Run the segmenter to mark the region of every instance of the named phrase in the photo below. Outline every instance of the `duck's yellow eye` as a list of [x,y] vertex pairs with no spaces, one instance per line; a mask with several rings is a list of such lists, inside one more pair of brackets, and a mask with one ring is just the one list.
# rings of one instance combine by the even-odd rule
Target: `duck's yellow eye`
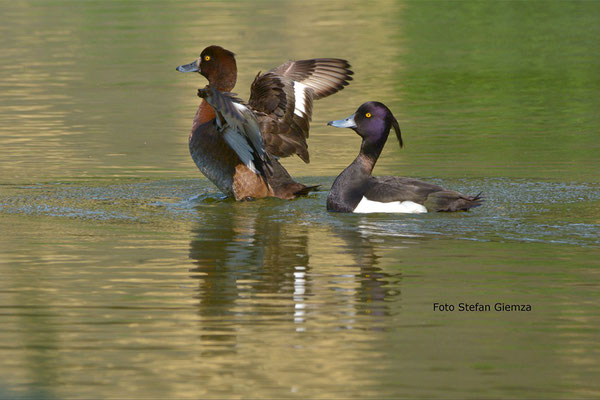
[[364,115],[368,118],[371,118],[372,116],[372,114],[368,112]]
[[210,61],[211,57],[209,55],[205,55],[204,58],[205,61]]

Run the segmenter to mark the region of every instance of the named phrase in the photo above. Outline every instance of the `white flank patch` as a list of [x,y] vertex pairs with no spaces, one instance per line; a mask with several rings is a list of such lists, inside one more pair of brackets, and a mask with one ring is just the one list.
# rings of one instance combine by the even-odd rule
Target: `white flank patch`
[[427,209],[423,205],[410,201],[404,201],[402,202],[398,201],[386,203],[368,200],[364,195],[362,199],[353,212],[356,213],[427,213]]
[[300,117],[304,117],[306,115],[305,104],[305,90],[309,87],[299,82],[293,81],[294,85],[295,107],[294,114]]

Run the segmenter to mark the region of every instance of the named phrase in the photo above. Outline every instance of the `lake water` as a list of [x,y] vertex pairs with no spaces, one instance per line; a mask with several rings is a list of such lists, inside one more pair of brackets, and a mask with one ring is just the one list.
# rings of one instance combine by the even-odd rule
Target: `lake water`
[[[354,2],[119,2],[5,1],[0,3],[0,320],[0,397],[76,398],[600,398],[599,296],[600,240],[600,2]],[[219,44],[237,53],[239,73],[237,92],[246,99],[253,76],[291,58],[336,57],[349,59],[356,74],[346,90],[316,103],[309,143],[311,164],[288,158],[282,162],[298,181],[323,186],[323,191],[292,201],[269,199],[239,204],[225,199],[199,172],[188,154],[187,139],[197,104],[196,89],[207,84],[201,76],[176,73],[175,66],[192,61],[205,46]],[[385,102],[400,122],[406,146],[402,150],[390,139],[374,173],[413,176],[471,194],[483,191],[488,202],[468,213],[412,215],[342,215],[325,212],[326,189],[357,154],[361,139],[351,131],[326,127],[327,120],[344,118],[369,99]],[[531,305],[531,311],[494,311],[495,303]],[[490,305],[491,311],[459,311],[460,303]],[[434,304],[455,306],[454,311],[434,311]]]

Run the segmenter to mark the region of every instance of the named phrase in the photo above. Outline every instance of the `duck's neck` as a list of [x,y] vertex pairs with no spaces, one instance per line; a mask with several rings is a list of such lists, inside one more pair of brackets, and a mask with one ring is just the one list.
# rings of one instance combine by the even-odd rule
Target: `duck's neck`
[[[209,85],[215,88],[221,92],[232,92],[236,82],[235,64],[233,64],[234,73],[229,72],[225,74],[219,75],[218,79],[214,80],[209,80]],[[204,98],[200,104],[194,119],[192,131],[198,126],[203,124],[211,120],[215,119],[216,115],[214,110]]]
[[364,195],[364,190],[368,187],[367,183],[371,177],[372,172],[378,158],[383,148],[384,143],[374,143],[364,139],[359,154],[355,159],[335,180],[328,195],[327,202],[327,208],[331,211],[337,211],[352,212]]
[[367,140],[363,140],[359,154],[351,164],[343,171],[341,175],[351,175],[363,179],[370,177],[377,161],[382,151],[385,140],[376,142],[374,142]]
[[210,86],[215,88],[222,92],[231,92],[235,86],[237,79],[237,67],[234,59],[229,59],[221,61],[221,66],[218,70],[217,74],[211,75],[209,81]]
[[209,82],[210,86],[215,88],[221,92],[231,92],[235,86],[236,80],[236,75],[230,76],[229,75],[223,77],[217,81],[215,82]]
[[357,157],[353,163],[362,170],[369,175],[371,175],[373,169],[383,149],[386,140],[381,140],[374,142],[366,139],[362,142],[360,151]]

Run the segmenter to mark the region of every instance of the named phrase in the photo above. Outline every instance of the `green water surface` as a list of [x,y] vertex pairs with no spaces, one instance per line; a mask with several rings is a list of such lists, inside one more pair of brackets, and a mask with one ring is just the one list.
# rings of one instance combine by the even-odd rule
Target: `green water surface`
[[[272,2],[52,1],[0,1],[0,398],[600,398],[599,296],[600,210],[600,2],[533,1],[529,2],[338,1]],[[253,76],[292,58],[333,57],[349,59],[355,74],[351,85],[338,94],[315,103],[309,145],[311,164],[288,158],[282,162],[299,182],[322,185],[323,191],[290,202],[274,199],[237,203],[225,199],[199,172],[188,154],[187,139],[204,78],[174,71],[214,43],[236,52],[239,74],[236,92],[247,100]],[[471,194],[484,192],[486,205],[466,213],[413,215],[339,215],[325,212],[326,189],[357,154],[361,139],[351,131],[326,127],[327,120],[344,118],[369,99],[385,102],[399,120],[406,146],[402,150],[390,139],[374,173],[413,176]],[[495,304],[530,305],[531,311],[494,311]],[[490,311],[459,311],[460,303],[490,305]],[[455,311],[436,311],[433,304],[454,305]]]

